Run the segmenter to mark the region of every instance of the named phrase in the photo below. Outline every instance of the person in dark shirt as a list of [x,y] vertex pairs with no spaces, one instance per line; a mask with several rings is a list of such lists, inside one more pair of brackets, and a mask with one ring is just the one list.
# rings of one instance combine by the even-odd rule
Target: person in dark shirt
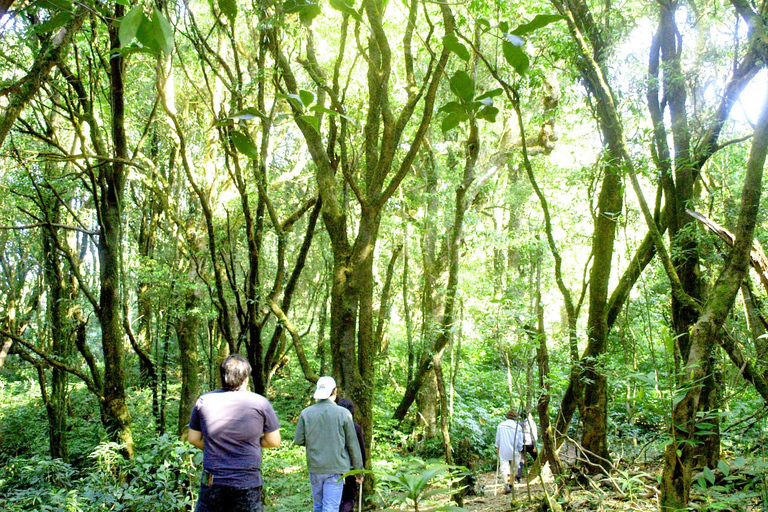
[[[346,476],[344,484],[339,512],[353,512],[357,499],[359,486],[354,476]],[[360,448],[363,464],[365,466],[366,456],[365,441],[361,426],[355,421],[354,426]],[[355,407],[353,401],[349,399],[346,398],[339,400],[338,405],[345,408],[350,411],[354,419]]]
[[259,512],[263,510],[261,495],[263,480],[261,473],[261,449],[278,447],[281,441],[279,421],[272,406],[265,397],[247,390],[251,367],[247,360],[239,355],[229,355],[220,365],[222,388],[202,395],[198,399],[192,411],[189,423],[188,441],[204,451],[202,484],[195,512]]

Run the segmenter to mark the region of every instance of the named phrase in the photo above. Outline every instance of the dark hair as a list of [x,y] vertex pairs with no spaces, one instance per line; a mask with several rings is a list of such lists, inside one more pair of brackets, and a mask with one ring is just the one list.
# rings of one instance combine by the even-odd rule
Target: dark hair
[[339,400],[338,405],[345,408],[350,411],[350,412],[353,416],[355,411],[355,406],[352,400],[347,398],[346,398]]
[[506,414],[506,418],[509,419],[517,420],[518,418],[518,414],[516,410],[514,409],[509,409]]
[[238,354],[234,354],[225,358],[220,365],[220,372],[222,388],[231,391],[239,389],[241,386],[251,374],[251,366],[246,358]]

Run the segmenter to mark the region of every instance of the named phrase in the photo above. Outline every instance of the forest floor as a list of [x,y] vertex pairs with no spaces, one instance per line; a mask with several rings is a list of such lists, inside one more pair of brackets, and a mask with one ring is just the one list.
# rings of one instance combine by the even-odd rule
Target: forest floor
[[[478,495],[465,497],[464,508],[472,512],[504,512],[511,511],[534,512],[549,510],[544,504],[546,501],[541,479],[535,478],[529,486],[524,481],[515,485],[513,493],[503,494],[504,487],[493,472],[478,474],[476,489]],[[597,489],[588,489],[570,490],[568,502],[560,504],[564,511],[616,511],[649,512],[658,510],[658,501],[654,493],[644,489],[641,494],[629,496],[619,489],[610,490],[601,486]],[[550,494],[554,491],[555,483],[551,474],[544,474],[544,482]]]

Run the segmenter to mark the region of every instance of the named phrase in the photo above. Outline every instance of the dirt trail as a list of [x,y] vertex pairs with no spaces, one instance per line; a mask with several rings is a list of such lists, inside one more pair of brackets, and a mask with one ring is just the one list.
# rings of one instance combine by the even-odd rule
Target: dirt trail
[[543,494],[540,484],[540,480],[536,479],[535,483],[529,486],[524,481],[514,485],[514,492],[507,494],[503,493],[504,488],[499,479],[497,482],[495,473],[482,473],[478,475],[478,496],[468,496],[463,507],[473,512],[504,512],[512,510],[527,511],[537,510]]

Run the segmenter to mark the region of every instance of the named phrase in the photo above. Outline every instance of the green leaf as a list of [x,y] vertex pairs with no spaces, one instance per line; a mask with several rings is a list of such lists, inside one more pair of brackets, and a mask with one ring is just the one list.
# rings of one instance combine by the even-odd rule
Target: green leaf
[[469,118],[468,117],[467,113],[451,112],[444,118],[441,124],[441,128],[444,133],[449,131],[455,128],[462,122]]
[[38,5],[49,10],[64,11],[71,12],[73,8],[73,4],[71,0],[42,0],[38,2]]
[[143,48],[152,53],[157,54],[163,53],[158,37],[155,33],[152,21],[142,14],[135,36],[137,41]]
[[141,6],[136,6],[127,13],[121,20],[119,30],[119,34],[120,45],[123,47],[128,46],[136,36],[138,30],[145,17]]
[[484,99],[497,97],[503,94],[503,90],[502,88],[498,88],[490,91],[488,91],[480,95],[475,98],[476,101],[484,102]]
[[678,394],[673,397],[672,401],[673,407],[677,407],[678,404],[686,397],[687,393],[683,392]]
[[489,20],[486,18],[478,18],[476,22],[479,27],[485,31],[488,31],[491,27]]
[[305,26],[309,26],[315,18],[321,13],[321,9],[319,5],[313,4],[299,11],[300,20]]
[[740,470],[746,465],[746,461],[744,457],[740,456],[735,459],[734,464],[737,469]]
[[499,113],[499,109],[495,107],[491,106],[485,106],[479,110],[476,117],[490,122],[496,122],[496,117]]
[[710,484],[714,484],[716,479],[716,478],[712,470],[708,467],[704,467],[703,472],[704,476],[706,479]]
[[308,115],[304,115],[300,118],[309,124],[319,133],[319,118],[315,116]]
[[506,60],[515,70],[519,75],[523,75],[528,69],[530,65],[529,59],[525,52],[518,47],[507,41],[502,42],[502,50]]
[[458,96],[465,102],[470,102],[474,95],[474,84],[472,80],[466,72],[459,70],[450,79],[451,87],[454,93]]
[[130,7],[130,0],[117,0],[116,2],[118,5],[122,5],[128,7]]
[[506,22],[500,22],[498,25],[499,30],[504,33],[507,33],[509,30],[509,24]]
[[465,107],[458,102],[452,101],[447,103],[439,108],[439,112],[445,112],[452,113],[450,112],[463,113],[466,111]]
[[730,468],[729,464],[722,460],[719,460],[717,466],[720,471],[727,477],[730,473]]
[[546,14],[544,15],[537,15],[531,22],[518,26],[511,34],[520,36],[534,31],[554,22],[564,19],[562,15],[550,15]]
[[251,159],[259,159],[259,150],[249,136],[239,131],[234,131],[231,135],[232,142],[237,149],[239,151]]
[[311,92],[306,90],[300,90],[299,93],[300,100],[303,106],[307,107],[313,103],[315,99],[315,95]]
[[231,25],[234,25],[238,10],[236,0],[218,0],[218,4],[221,11],[229,20]]
[[173,30],[165,16],[156,8],[153,10],[152,25],[153,29],[155,30],[159,45],[164,54],[167,56],[171,54],[173,50],[174,38]]
[[342,0],[329,0],[329,3],[332,8],[352,17],[359,22],[362,22],[362,16],[351,6]]
[[470,54],[464,44],[459,41],[455,34],[451,33],[443,38],[444,47],[455,54],[464,61],[469,62]]
[[47,21],[41,25],[36,28],[35,33],[48,33],[53,32],[63,26],[72,19],[72,14],[68,12],[62,11],[54,15]]
[[288,100],[301,111],[305,110],[304,109],[304,105],[301,96],[298,94],[288,94],[276,93],[275,96],[281,98]]
[[266,116],[260,112],[256,107],[250,107],[235,113],[229,116],[228,119],[244,120],[248,120],[256,118],[263,118]]
[[315,105],[309,108],[309,110],[317,113],[323,113],[334,116],[340,115],[337,111],[329,109],[320,105]]

